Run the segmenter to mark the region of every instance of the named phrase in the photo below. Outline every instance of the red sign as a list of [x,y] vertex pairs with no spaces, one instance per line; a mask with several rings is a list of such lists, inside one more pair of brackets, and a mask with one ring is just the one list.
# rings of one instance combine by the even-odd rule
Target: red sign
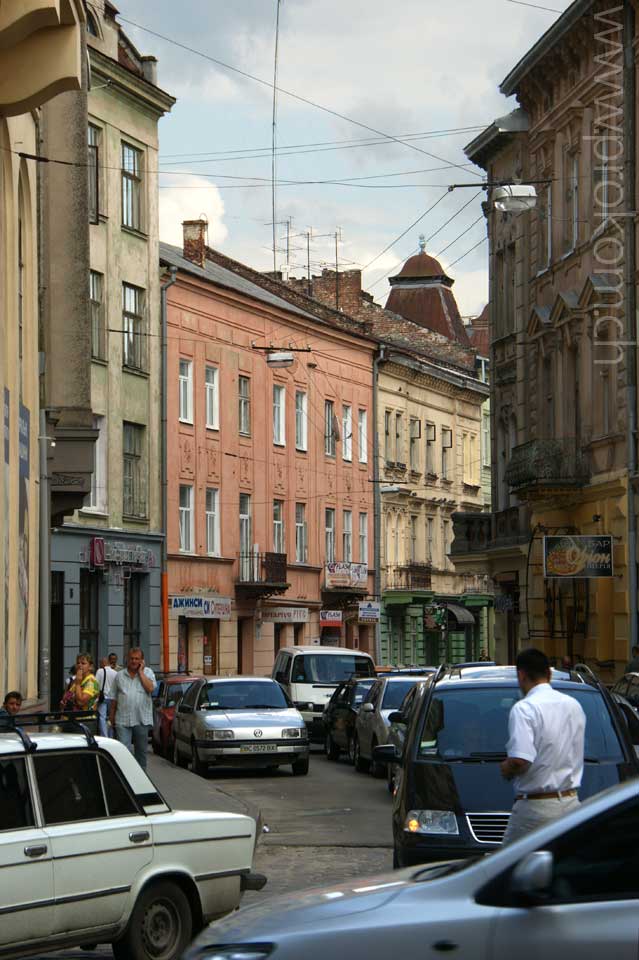
[[90,542],[90,562],[92,567],[103,567],[105,563],[105,542],[103,538],[99,537],[93,537]]

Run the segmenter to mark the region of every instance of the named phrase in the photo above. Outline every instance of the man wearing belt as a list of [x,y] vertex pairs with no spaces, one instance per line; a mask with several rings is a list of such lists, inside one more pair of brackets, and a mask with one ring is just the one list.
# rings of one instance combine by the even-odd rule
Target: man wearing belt
[[532,830],[567,813],[579,804],[577,793],[583,774],[584,756],[585,714],[579,703],[572,697],[553,689],[550,684],[550,666],[546,654],[530,647],[518,655],[516,661],[518,681],[524,697],[512,707],[509,717],[509,739],[507,745],[507,759],[501,763],[502,777],[514,781],[515,801],[503,843],[510,843],[526,835]]

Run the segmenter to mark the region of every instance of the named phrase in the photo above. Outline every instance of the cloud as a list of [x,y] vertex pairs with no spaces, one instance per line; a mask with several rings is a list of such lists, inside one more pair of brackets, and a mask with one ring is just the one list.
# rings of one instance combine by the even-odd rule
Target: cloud
[[159,221],[160,239],[165,242],[182,247],[182,221],[190,219],[197,219],[204,215],[208,221],[208,241],[211,246],[217,246],[224,242],[228,235],[228,230],[223,220],[225,211],[224,202],[218,188],[208,180],[196,176],[181,178],[179,186],[172,185],[160,189]]

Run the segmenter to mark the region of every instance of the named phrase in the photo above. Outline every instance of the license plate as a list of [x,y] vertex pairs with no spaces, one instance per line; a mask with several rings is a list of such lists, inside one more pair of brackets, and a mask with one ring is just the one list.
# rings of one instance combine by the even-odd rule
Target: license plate
[[271,744],[263,744],[258,743],[254,744],[242,745],[240,748],[240,752],[251,753],[273,753],[277,752],[277,745]]

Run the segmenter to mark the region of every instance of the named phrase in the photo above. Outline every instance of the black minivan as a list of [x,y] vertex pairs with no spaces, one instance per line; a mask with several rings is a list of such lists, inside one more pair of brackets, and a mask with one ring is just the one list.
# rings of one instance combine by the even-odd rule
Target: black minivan
[[[484,854],[499,846],[504,836],[513,802],[513,786],[501,778],[499,766],[505,756],[510,708],[521,696],[514,667],[482,667],[442,669],[431,683],[425,684],[420,692],[421,704],[413,709],[402,756],[391,756],[395,748],[388,745],[376,748],[377,759],[401,764],[393,806],[394,867],[404,867],[426,862]],[[639,764],[633,743],[625,720],[608,693],[590,674],[552,672],[552,686],[576,698],[586,712],[585,767],[579,795],[582,800],[623,780],[639,775]]]

